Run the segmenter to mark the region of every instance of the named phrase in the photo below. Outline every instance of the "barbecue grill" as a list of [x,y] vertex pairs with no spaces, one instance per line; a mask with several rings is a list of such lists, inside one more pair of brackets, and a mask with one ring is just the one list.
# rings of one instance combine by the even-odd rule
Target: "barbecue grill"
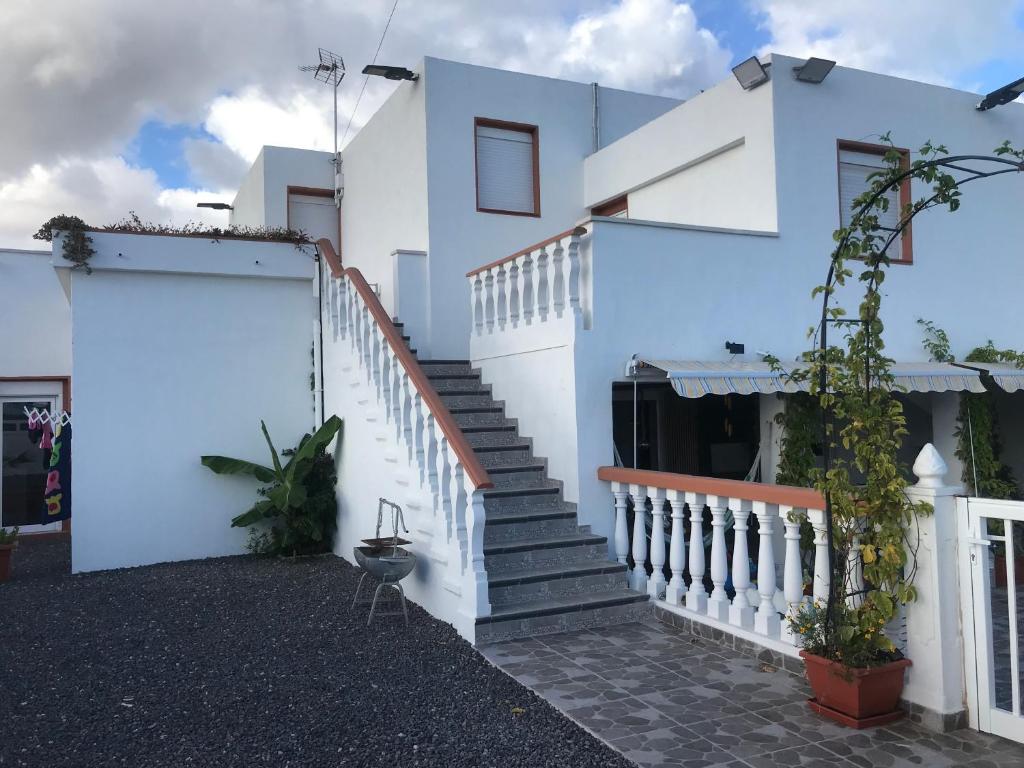
[[[371,624],[375,615],[403,615],[408,627],[408,615],[403,588],[399,582],[415,568],[416,556],[403,547],[411,542],[399,536],[399,527],[407,533],[401,506],[381,497],[378,506],[378,513],[375,537],[371,539],[363,539],[364,546],[354,547],[353,553],[357,563],[363,571],[351,606],[371,604],[367,625]],[[377,612],[378,602],[387,587],[396,592],[402,611],[394,610]],[[367,576],[375,577],[379,582],[371,600],[358,600]],[[380,536],[385,506],[391,511],[393,536],[384,538]]]

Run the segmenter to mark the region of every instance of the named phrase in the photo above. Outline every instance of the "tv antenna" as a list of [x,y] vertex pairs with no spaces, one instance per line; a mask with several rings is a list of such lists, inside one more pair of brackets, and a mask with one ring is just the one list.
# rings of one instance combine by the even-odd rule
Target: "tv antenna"
[[301,72],[313,72],[314,80],[333,86],[334,157],[332,161],[335,167],[335,200],[339,207],[343,190],[341,179],[340,160],[338,145],[338,112],[337,99],[338,89],[345,75],[345,65],[341,57],[321,47],[318,51],[319,55],[319,63],[315,65],[305,65],[298,67]]

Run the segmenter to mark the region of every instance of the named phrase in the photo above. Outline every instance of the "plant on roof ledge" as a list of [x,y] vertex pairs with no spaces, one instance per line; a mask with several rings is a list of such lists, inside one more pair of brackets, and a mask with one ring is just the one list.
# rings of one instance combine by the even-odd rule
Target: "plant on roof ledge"
[[90,229],[80,217],[62,214],[53,217],[43,224],[33,237],[35,239],[51,242],[56,234],[62,234],[62,252],[63,258],[73,263],[73,268],[80,268],[85,270],[87,274],[92,271],[88,264],[89,259],[95,254],[92,244],[92,238],[87,234]]
[[[808,390],[821,406],[823,468],[813,470],[814,486],[825,496],[829,583],[828,600],[806,605],[789,619],[792,630],[803,637],[808,676],[822,713],[845,722],[893,716],[903,684],[903,668],[908,664],[885,631],[897,617],[900,605],[915,600],[916,517],[932,513],[929,504],[912,501],[905,492],[905,473],[896,456],[907,431],[902,405],[893,395],[897,387],[885,349],[881,309],[889,246],[899,249],[904,231],[918,213],[941,205],[954,212],[960,206],[960,185],[967,181],[1024,170],[1024,154],[1005,143],[991,156],[946,157],[947,148],[927,142],[920,150],[920,158],[908,165],[886,135],[885,167],[869,176],[870,188],[853,202],[850,226],[836,230],[828,277],[812,294],[823,299],[821,323],[809,332],[818,344],[803,356],[808,364],[786,374],[791,381]],[[889,197],[911,178],[928,186],[927,196],[902,206],[897,227],[883,227],[878,218],[890,206]],[[855,276],[863,291],[855,318],[848,318],[842,307],[829,304],[835,293]],[[859,699],[860,679],[873,675],[888,688],[886,697],[872,703]],[[843,334],[840,345],[828,338],[833,329]]]

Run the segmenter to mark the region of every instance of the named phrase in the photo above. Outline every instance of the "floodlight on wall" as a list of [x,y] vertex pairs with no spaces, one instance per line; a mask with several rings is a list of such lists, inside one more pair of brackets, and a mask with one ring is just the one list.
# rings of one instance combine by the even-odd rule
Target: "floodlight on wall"
[[816,84],[820,84],[828,75],[836,63],[835,61],[813,57],[811,57],[802,65],[793,68],[795,77],[798,81]]
[[233,210],[233,206],[227,203],[221,202],[201,202],[196,205],[197,208],[207,208],[217,210]]
[[1012,102],[1020,96],[1024,91],[1024,78],[1021,78],[986,95],[982,101],[977,104],[976,109],[979,111],[983,111]]
[[361,72],[366,75],[380,76],[390,80],[405,80],[414,81],[418,80],[418,75],[406,68],[394,66],[372,64],[366,66]]
[[753,56],[732,68],[732,72],[744,90],[750,90],[761,85],[769,80],[769,75],[766,65],[761,64],[756,56]]

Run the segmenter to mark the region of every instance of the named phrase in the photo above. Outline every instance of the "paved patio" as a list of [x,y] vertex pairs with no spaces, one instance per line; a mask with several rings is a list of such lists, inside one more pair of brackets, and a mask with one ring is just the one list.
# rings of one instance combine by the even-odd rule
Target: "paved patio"
[[513,641],[483,648],[484,655],[631,760],[644,767],[792,768],[796,766],[840,768],[900,768],[904,766],[994,768],[1024,767],[1024,746],[966,729],[939,735],[906,721],[869,731],[854,731],[810,713],[805,702],[810,693],[803,678],[653,620],[647,623]]

